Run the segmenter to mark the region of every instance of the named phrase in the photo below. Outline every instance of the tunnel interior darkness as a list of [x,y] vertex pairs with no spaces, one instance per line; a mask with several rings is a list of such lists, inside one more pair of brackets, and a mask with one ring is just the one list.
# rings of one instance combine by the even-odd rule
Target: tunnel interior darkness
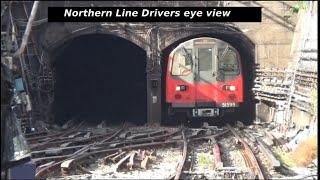
[[220,122],[229,122],[233,124],[234,120],[241,121],[248,125],[252,123],[255,119],[256,114],[255,113],[255,107],[254,96],[252,90],[255,75],[254,71],[255,63],[254,45],[252,41],[243,35],[239,36],[239,34],[233,35],[234,34],[211,33],[200,33],[192,36],[186,37],[179,40],[167,47],[162,51],[163,57],[161,65],[163,70],[162,73],[162,88],[163,86],[162,92],[163,96],[162,101],[162,117],[167,118],[167,112],[168,105],[165,100],[165,89],[166,85],[165,78],[166,73],[169,54],[181,43],[185,42],[191,39],[202,37],[209,37],[219,39],[229,43],[239,51],[241,58],[241,64],[244,80],[244,103],[240,107],[240,113],[236,113],[228,114],[220,119]]
[[91,122],[97,122],[106,121],[107,124],[112,123],[120,123],[124,121],[134,122],[136,124],[142,124],[146,122],[147,115],[146,82],[146,75],[145,71],[146,61],[146,51],[129,41],[116,36],[103,34],[92,34],[90,35],[83,35],[69,40],[54,51],[53,60],[52,64],[55,72],[56,79],[54,91],[54,101],[52,107],[52,111],[56,122],[62,124],[71,119],[83,120]]

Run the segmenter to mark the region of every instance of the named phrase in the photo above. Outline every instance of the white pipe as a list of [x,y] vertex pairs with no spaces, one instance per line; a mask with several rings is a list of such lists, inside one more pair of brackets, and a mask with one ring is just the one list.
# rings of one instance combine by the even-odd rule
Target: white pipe
[[20,48],[14,53],[13,57],[19,57],[24,51],[25,47],[27,44],[32,27],[32,24],[35,18],[39,3],[39,1],[35,1],[33,5],[32,10],[30,16],[28,20],[27,26],[24,34]]

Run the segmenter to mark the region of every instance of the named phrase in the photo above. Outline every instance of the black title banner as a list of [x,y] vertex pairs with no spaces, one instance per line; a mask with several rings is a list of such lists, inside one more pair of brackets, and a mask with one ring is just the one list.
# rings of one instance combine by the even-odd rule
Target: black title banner
[[51,22],[261,22],[261,7],[48,7],[48,21]]

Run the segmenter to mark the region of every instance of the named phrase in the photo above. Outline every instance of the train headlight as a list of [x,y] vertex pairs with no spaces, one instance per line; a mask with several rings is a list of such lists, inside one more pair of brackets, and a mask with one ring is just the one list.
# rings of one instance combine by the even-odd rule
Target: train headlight
[[176,86],[176,91],[186,91],[187,90],[187,86],[185,85],[178,85],[180,86]]
[[235,91],[236,90],[236,86],[229,86],[229,90],[231,91]]
[[227,85],[223,86],[223,89],[229,91],[235,91],[236,90],[236,86],[230,85]]

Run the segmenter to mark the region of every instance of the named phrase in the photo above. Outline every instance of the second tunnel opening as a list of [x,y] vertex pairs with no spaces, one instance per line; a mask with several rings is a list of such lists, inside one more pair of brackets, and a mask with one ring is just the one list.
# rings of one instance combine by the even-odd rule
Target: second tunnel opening
[[90,35],[83,35],[70,40],[55,51],[53,61],[53,67],[56,77],[54,92],[54,101],[52,106],[52,110],[56,122],[62,124],[71,119],[84,120],[88,122],[97,122],[106,121],[106,123],[120,123],[126,121],[132,122],[136,124],[144,124],[147,118],[146,79],[145,67],[146,65],[146,54],[145,50],[131,42],[122,38],[116,36],[103,34],[94,34]]

